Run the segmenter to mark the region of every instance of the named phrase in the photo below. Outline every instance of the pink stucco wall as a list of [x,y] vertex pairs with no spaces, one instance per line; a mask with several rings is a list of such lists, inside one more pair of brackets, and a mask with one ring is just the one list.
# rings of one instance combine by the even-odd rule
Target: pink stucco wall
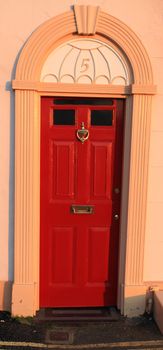
[[[76,1],[62,0],[58,1],[50,0],[31,0],[27,1],[15,0],[7,0],[1,4],[0,19],[0,45],[1,49],[0,62],[0,175],[0,280],[4,281],[13,278],[13,198],[14,166],[14,95],[11,88],[11,81],[14,77],[16,63],[18,55],[24,44],[34,30],[47,19],[69,10],[74,3],[81,4],[88,4],[88,1]],[[145,248],[144,271],[144,280],[149,281],[163,281],[163,271],[162,267],[163,245],[162,223],[163,211],[163,120],[162,112],[163,90],[163,4],[162,0],[138,0],[134,2],[127,0],[98,0],[100,1],[89,0],[89,4],[98,5],[106,12],[116,17],[124,22],[133,29],[142,41],[147,50],[151,61],[154,74],[154,82],[157,86],[158,91],[157,95],[153,98],[153,108],[150,153],[147,219]]]

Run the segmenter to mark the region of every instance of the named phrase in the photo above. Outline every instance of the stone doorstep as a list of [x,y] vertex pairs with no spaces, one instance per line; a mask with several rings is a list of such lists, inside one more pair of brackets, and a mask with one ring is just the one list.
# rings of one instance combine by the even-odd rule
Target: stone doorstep
[[155,291],[154,294],[154,318],[162,334],[163,334],[163,290],[159,290],[161,291]]
[[42,309],[38,311],[36,316],[35,319],[37,321],[84,321],[90,322],[95,321],[118,321],[121,317],[121,316],[117,310],[113,307],[108,307],[110,308],[86,308],[80,309],[77,308],[73,309]]

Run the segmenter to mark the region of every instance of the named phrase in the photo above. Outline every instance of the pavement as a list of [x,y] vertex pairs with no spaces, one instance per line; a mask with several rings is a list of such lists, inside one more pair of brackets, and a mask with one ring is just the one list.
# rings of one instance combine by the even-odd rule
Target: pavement
[[78,320],[63,321],[51,320],[39,320],[35,318],[12,318],[9,313],[0,312],[0,350],[26,350],[47,349],[82,350],[99,349],[97,350],[111,349],[116,350],[121,349],[127,349],[134,350],[139,349],[143,350],[152,349],[163,349],[163,338],[152,317],[147,315],[135,318],[126,318],[121,316],[114,320],[92,320],[91,322]]

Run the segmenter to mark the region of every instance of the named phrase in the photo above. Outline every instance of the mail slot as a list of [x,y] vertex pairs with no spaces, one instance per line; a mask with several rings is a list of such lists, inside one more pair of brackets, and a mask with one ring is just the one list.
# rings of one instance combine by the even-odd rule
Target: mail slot
[[76,214],[93,214],[94,212],[94,206],[88,205],[72,205],[71,208],[71,213]]

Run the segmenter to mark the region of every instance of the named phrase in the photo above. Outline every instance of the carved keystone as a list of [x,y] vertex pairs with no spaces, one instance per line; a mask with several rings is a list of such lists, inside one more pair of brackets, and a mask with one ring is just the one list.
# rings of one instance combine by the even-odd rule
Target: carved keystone
[[100,8],[101,7],[88,5],[89,6],[83,5],[74,5],[74,10],[76,22],[77,26],[78,34],[83,35],[94,35],[96,32],[96,25]]

